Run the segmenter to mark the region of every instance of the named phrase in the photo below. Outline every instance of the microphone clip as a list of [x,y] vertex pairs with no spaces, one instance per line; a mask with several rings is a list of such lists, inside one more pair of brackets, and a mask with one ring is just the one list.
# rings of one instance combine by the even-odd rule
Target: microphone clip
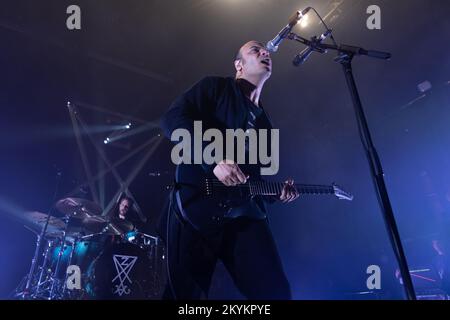
[[320,53],[326,53],[327,51],[326,49],[319,46],[322,43],[323,39],[322,41],[321,37],[313,36],[310,41],[311,42],[309,46],[313,51]]
[[313,50],[321,53],[325,53],[328,51],[319,45],[332,34],[332,29],[327,29],[320,37],[314,36],[309,40],[300,36],[293,32],[290,32],[287,36],[288,40],[293,40],[302,43]]
[[323,41],[332,34],[332,29],[328,29],[319,37],[315,36],[308,40],[292,32],[288,34],[288,39],[297,41],[307,46],[304,50],[296,55],[293,61],[293,65],[297,67],[302,64],[308,59],[312,52],[325,53],[328,51],[322,44]]

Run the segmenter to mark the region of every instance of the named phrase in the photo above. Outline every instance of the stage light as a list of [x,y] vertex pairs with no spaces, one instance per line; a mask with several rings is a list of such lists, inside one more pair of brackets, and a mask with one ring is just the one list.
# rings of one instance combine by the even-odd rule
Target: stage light
[[417,85],[417,88],[419,92],[424,93],[427,91],[428,91],[432,89],[432,83],[431,85],[430,81],[425,81]]
[[308,26],[309,22],[308,19],[309,21],[309,16],[308,14],[304,16],[303,17],[300,22],[300,27],[302,28],[306,28]]
[[106,139],[103,141],[105,145],[106,143],[107,145],[108,141]]
[[130,129],[131,127],[131,123],[128,123],[125,127],[126,129]]

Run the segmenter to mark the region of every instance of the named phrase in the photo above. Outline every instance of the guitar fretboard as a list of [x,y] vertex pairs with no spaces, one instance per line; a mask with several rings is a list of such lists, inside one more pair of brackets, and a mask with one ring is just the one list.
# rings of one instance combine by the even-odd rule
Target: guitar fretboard
[[[278,182],[256,181],[248,181],[247,183],[229,187],[225,185],[217,179],[206,179],[207,188],[213,189],[228,188],[242,188],[247,190],[250,195],[273,196],[277,196],[281,195],[283,189],[286,183]],[[335,192],[333,186],[319,185],[295,184],[297,189],[300,194],[334,194]]]

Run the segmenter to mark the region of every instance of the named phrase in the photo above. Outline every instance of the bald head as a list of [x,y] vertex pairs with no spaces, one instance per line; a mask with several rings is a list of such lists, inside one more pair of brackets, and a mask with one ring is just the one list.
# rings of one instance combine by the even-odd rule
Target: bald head
[[252,82],[256,81],[258,82],[267,80],[270,77],[272,69],[272,62],[268,51],[262,43],[258,41],[253,40],[247,42],[240,48],[235,57],[234,64],[236,71],[236,78],[244,78]]
[[253,44],[255,44],[259,46],[264,48],[264,45],[260,42],[255,40],[251,40],[240,47],[237,53],[235,54],[234,61],[238,60],[242,58],[242,49],[246,46]]

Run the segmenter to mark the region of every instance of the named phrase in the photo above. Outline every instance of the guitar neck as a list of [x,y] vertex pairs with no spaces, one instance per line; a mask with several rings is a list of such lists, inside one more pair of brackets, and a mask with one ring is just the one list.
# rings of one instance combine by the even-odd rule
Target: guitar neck
[[[251,195],[273,196],[277,196],[281,195],[283,189],[286,183],[278,182],[254,181],[247,182]],[[334,189],[332,186],[300,184],[295,184],[297,191],[301,194],[334,194]]]
[[[254,181],[248,181],[247,183],[231,187],[226,186],[216,179],[207,179],[207,184],[211,185],[215,188],[242,188],[247,190],[250,195],[259,196],[277,196],[281,195],[283,189],[286,183],[280,182]],[[319,185],[295,184],[297,189],[300,194],[334,194],[335,192],[333,186]]]

